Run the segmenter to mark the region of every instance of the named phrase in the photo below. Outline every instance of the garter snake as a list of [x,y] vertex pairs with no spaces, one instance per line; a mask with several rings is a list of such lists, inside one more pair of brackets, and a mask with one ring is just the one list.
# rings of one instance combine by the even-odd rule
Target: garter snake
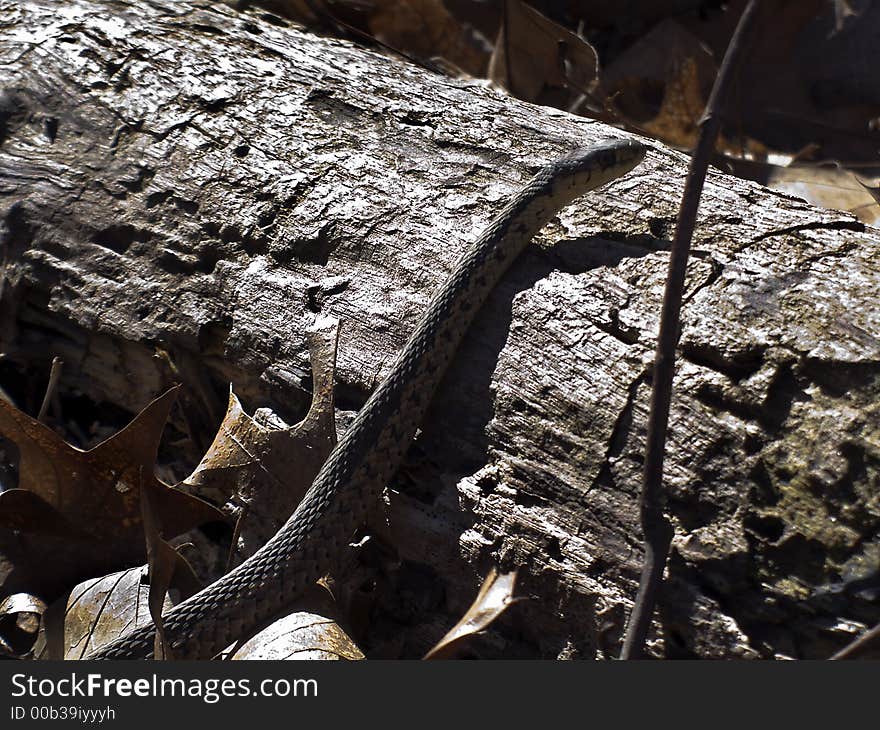
[[[326,461],[298,507],[274,537],[244,563],[171,610],[164,618],[165,634],[174,659],[210,658],[290,605],[303,590],[329,572],[358,527],[379,503],[379,494],[396,471],[426,411],[433,394],[472,319],[494,286],[535,234],[564,207],[580,195],[629,172],[644,158],[645,148],[635,140],[608,140],[586,149],[576,150],[540,170],[515,196],[460,259],[433,298],[383,382],[375,389]],[[146,658],[152,655],[155,629],[147,625],[114,640],[86,658],[122,659]]]

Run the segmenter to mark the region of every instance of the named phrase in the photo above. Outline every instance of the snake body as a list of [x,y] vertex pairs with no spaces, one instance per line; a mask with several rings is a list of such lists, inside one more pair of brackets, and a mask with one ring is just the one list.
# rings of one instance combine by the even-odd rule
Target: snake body
[[[533,237],[556,213],[582,194],[629,172],[645,155],[644,145],[632,140],[610,140],[567,155],[540,170],[525,187],[520,190],[459,261],[433,298],[383,382],[376,388],[335,447],[298,507],[273,538],[241,565],[174,608],[164,618],[165,637],[174,659],[210,658],[286,608],[305,589],[331,570],[356,530],[379,503],[379,495],[400,464],[439,383],[473,317],[497,282]],[[120,637],[86,658],[121,659],[147,658],[152,655],[155,629],[148,625]]]

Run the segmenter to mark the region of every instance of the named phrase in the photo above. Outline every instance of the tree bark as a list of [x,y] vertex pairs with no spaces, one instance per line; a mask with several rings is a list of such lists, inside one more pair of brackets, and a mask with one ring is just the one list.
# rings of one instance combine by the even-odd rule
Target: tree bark
[[[66,361],[60,390],[136,412],[175,378],[185,383],[188,428],[203,448],[219,422],[230,382],[249,410],[269,405],[292,423],[305,415],[311,386],[306,330],[318,312],[342,320],[336,383],[341,423],[364,402],[455,259],[535,169],[569,149],[618,132],[597,123],[512,99],[481,82],[450,79],[345,42],[323,39],[267,13],[178,0],[0,1],[0,211],[3,227],[2,341],[4,388],[49,369],[53,355]],[[640,169],[567,209],[541,235],[501,284],[469,333],[401,472],[388,489],[388,536],[401,561],[380,580],[364,645],[369,656],[418,656],[440,638],[469,604],[489,567],[520,568],[520,591],[533,599],[516,605],[476,646],[482,657],[616,657],[642,560],[638,496],[652,357],[668,249],[686,168],[685,156],[655,145]],[[875,231],[844,215],[714,172],[707,178],[687,281],[665,482],[676,534],[661,605],[647,650],[655,656],[826,658],[880,618],[870,584],[879,571],[880,327]]]

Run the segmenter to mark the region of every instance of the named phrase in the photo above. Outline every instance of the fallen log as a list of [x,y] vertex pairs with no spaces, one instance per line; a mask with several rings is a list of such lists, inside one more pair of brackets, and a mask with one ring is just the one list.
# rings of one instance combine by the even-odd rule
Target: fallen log
[[[192,463],[214,435],[230,383],[248,410],[268,406],[292,423],[305,415],[312,379],[305,334],[319,313],[342,321],[336,375],[340,426],[362,404],[405,340],[426,301],[464,248],[537,167],[575,146],[618,133],[597,123],[514,100],[480,82],[450,79],[345,42],[319,38],[271,14],[197,2],[77,0],[3,5],[7,18],[0,30],[0,209],[4,258],[0,342],[7,390],[60,357],[66,362],[60,389],[135,413],[173,381],[183,382]],[[656,145],[640,169],[564,211],[512,269],[470,331],[400,474],[388,488],[386,534],[398,561],[376,581],[362,645],[368,656],[419,656],[441,637],[467,607],[488,570],[519,568],[523,601],[493,627],[476,650],[483,657],[616,657],[625,617],[635,594],[642,554],[637,503],[653,349],[668,246],[686,167],[684,156]],[[880,351],[875,231],[845,215],[713,171],[706,182],[688,280],[666,465],[669,514],[677,527],[664,595],[648,651],[657,656],[825,658],[880,618],[867,586],[879,571]]]

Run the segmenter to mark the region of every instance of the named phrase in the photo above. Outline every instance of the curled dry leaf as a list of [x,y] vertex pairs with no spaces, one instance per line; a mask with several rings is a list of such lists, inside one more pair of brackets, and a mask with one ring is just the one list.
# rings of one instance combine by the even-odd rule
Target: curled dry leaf
[[365,658],[361,651],[347,634],[333,621],[317,614],[305,612],[296,612],[274,622],[235,649],[229,658],[235,660],[359,660]]
[[853,175],[856,181],[873,202],[873,205],[866,200],[861,201],[858,205],[848,208],[863,221],[870,224],[875,225],[880,221],[880,182],[875,175],[873,179],[866,181],[857,175]]
[[[53,603],[47,611],[35,652],[38,659],[79,659],[133,629],[152,622],[148,605],[149,589],[145,583],[147,571],[145,566],[130,569],[81,583],[66,596]],[[168,609],[173,605],[166,599],[164,609]]]
[[3,549],[12,568],[3,578],[4,588],[12,590],[23,581],[20,574],[25,574],[32,591],[50,594],[87,576],[143,561],[145,555],[139,484],[149,482],[154,493],[154,503],[167,537],[175,536],[201,523],[223,519],[223,514],[209,504],[157,480],[153,471],[162,431],[178,390],[174,387],[145,407],[123,430],[86,452],[67,443],[51,429],[0,399],[0,434],[16,445],[19,453],[18,488],[0,492],[0,529],[19,531],[15,540],[3,539]]
[[271,417],[260,411],[253,418],[244,412],[238,398],[230,391],[227,413],[207,454],[184,484],[193,491],[220,503],[227,502],[227,510],[239,516],[237,558],[243,560],[250,556],[276,532],[294,510],[336,443],[333,391],[338,330],[338,320],[319,316],[309,333],[314,389],[311,407],[303,421],[291,427],[274,427]]
[[145,565],[82,582],[71,591],[54,602],[46,611],[34,652],[37,659],[79,659],[136,628],[154,622],[153,611],[164,612],[193,594],[200,588],[190,567],[180,555],[175,553],[175,563],[158,594],[162,598],[161,606],[151,607],[149,602],[154,599],[148,580],[149,568]]
[[37,597],[26,593],[17,593],[7,596],[0,604],[0,652],[13,657],[22,657],[30,651],[34,643],[41,624],[42,617],[46,609],[45,603]]
[[486,629],[501,613],[518,600],[513,595],[515,589],[516,571],[500,574],[493,568],[484,581],[475,600],[461,620],[426,654],[425,659],[445,659],[454,658],[474,635]]
[[527,101],[568,108],[575,99],[583,94],[592,92],[597,80],[598,60],[595,50],[583,39],[549,19],[520,0],[508,0],[505,4],[505,21],[501,27],[489,65],[489,78],[510,91],[514,95]]
[[[79,659],[136,628],[154,622],[153,613],[162,613],[194,594],[200,586],[190,567],[180,555],[175,553],[174,566],[161,589],[154,592],[149,581],[149,567],[145,565],[82,582],[71,591],[54,602],[46,611],[34,652],[36,659]],[[151,606],[155,595],[161,599],[161,605]],[[164,655],[155,653],[160,658]]]

